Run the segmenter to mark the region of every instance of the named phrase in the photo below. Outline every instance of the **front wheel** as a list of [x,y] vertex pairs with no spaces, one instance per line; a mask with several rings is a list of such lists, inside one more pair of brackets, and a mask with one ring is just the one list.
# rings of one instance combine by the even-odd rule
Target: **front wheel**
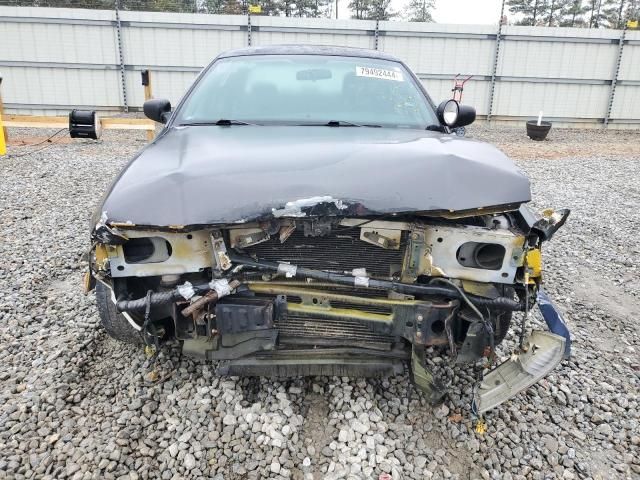
[[497,314],[494,321],[494,342],[496,346],[502,343],[507,334],[509,330],[512,318],[512,311],[505,311]]
[[141,331],[135,329],[127,319],[122,314],[117,312],[115,305],[111,298],[111,290],[101,282],[97,282],[95,290],[96,294],[96,300],[101,323],[108,334],[113,338],[120,341],[133,344],[142,344],[144,343]]

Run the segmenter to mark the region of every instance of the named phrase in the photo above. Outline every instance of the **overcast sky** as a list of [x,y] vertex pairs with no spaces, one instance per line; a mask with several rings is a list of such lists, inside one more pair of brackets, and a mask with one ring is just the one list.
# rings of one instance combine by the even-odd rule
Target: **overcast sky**
[[[442,23],[477,24],[497,24],[499,17],[499,12],[501,4],[501,0],[436,0],[436,6],[433,12],[435,22]],[[351,17],[347,7],[349,0],[338,0],[340,19],[347,19]],[[392,8],[396,11],[402,11],[409,0],[392,0]]]
[[[497,24],[500,14],[501,0],[436,0],[436,7],[433,13],[435,21],[439,23],[483,24]],[[397,2],[402,0],[393,0]]]

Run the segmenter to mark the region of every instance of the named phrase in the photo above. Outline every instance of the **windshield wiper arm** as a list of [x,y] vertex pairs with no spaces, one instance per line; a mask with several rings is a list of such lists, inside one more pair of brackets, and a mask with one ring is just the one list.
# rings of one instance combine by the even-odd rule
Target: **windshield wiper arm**
[[331,120],[326,123],[305,123],[297,125],[299,126],[317,126],[340,127],[368,127],[381,128],[381,125],[371,124],[358,124],[353,122],[342,120]]
[[220,119],[216,121],[191,122],[180,123],[178,126],[220,126],[243,125],[257,125],[239,120],[227,119]]
[[381,128],[381,125],[371,124],[359,124],[352,122],[341,120],[331,120],[325,124],[325,126],[336,127],[344,126],[357,127],[366,127]]
[[357,124],[352,122],[341,120],[331,120],[325,124],[325,126],[334,127],[346,126],[355,127],[361,127],[364,125]]
[[438,124],[431,124],[433,125],[428,125],[425,129],[425,130],[432,131],[444,132],[443,126]]

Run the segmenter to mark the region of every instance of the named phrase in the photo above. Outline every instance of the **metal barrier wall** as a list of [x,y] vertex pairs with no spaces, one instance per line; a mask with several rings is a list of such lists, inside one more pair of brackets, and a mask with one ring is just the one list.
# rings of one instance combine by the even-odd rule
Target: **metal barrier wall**
[[547,119],[563,124],[588,127],[640,128],[640,31],[507,26],[482,26],[252,16],[21,7],[0,7],[0,71],[4,78],[3,95],[7,112],[29,114],[63,114],[74,108],[88,108],[114,112],[141,110],[143,92],[140,86],[140,70],[149,69],[153,72],[155,96],[169,98],[175,105],[203,66],[222,51],[245,46],[286,43],[341,45],[377,49],[393,54],[405,60],[418,75],[435,101],[451,97],[452,79],[455,74],[473,74],[474,78],[465,87],[464,102],[476,106],[480,118],[489,118],[493,121],[520,121],[535,117],[542,109]]

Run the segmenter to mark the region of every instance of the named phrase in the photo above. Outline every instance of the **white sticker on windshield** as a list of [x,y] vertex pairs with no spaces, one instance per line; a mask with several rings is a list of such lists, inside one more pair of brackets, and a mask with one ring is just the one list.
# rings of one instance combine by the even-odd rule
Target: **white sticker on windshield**
[[356,75],[362,77],[366,77],[384,79],[398,81],[404,81],[403,77],[402,72],[394,70],[389,70],[380,68],[368,67],[356,66]]

